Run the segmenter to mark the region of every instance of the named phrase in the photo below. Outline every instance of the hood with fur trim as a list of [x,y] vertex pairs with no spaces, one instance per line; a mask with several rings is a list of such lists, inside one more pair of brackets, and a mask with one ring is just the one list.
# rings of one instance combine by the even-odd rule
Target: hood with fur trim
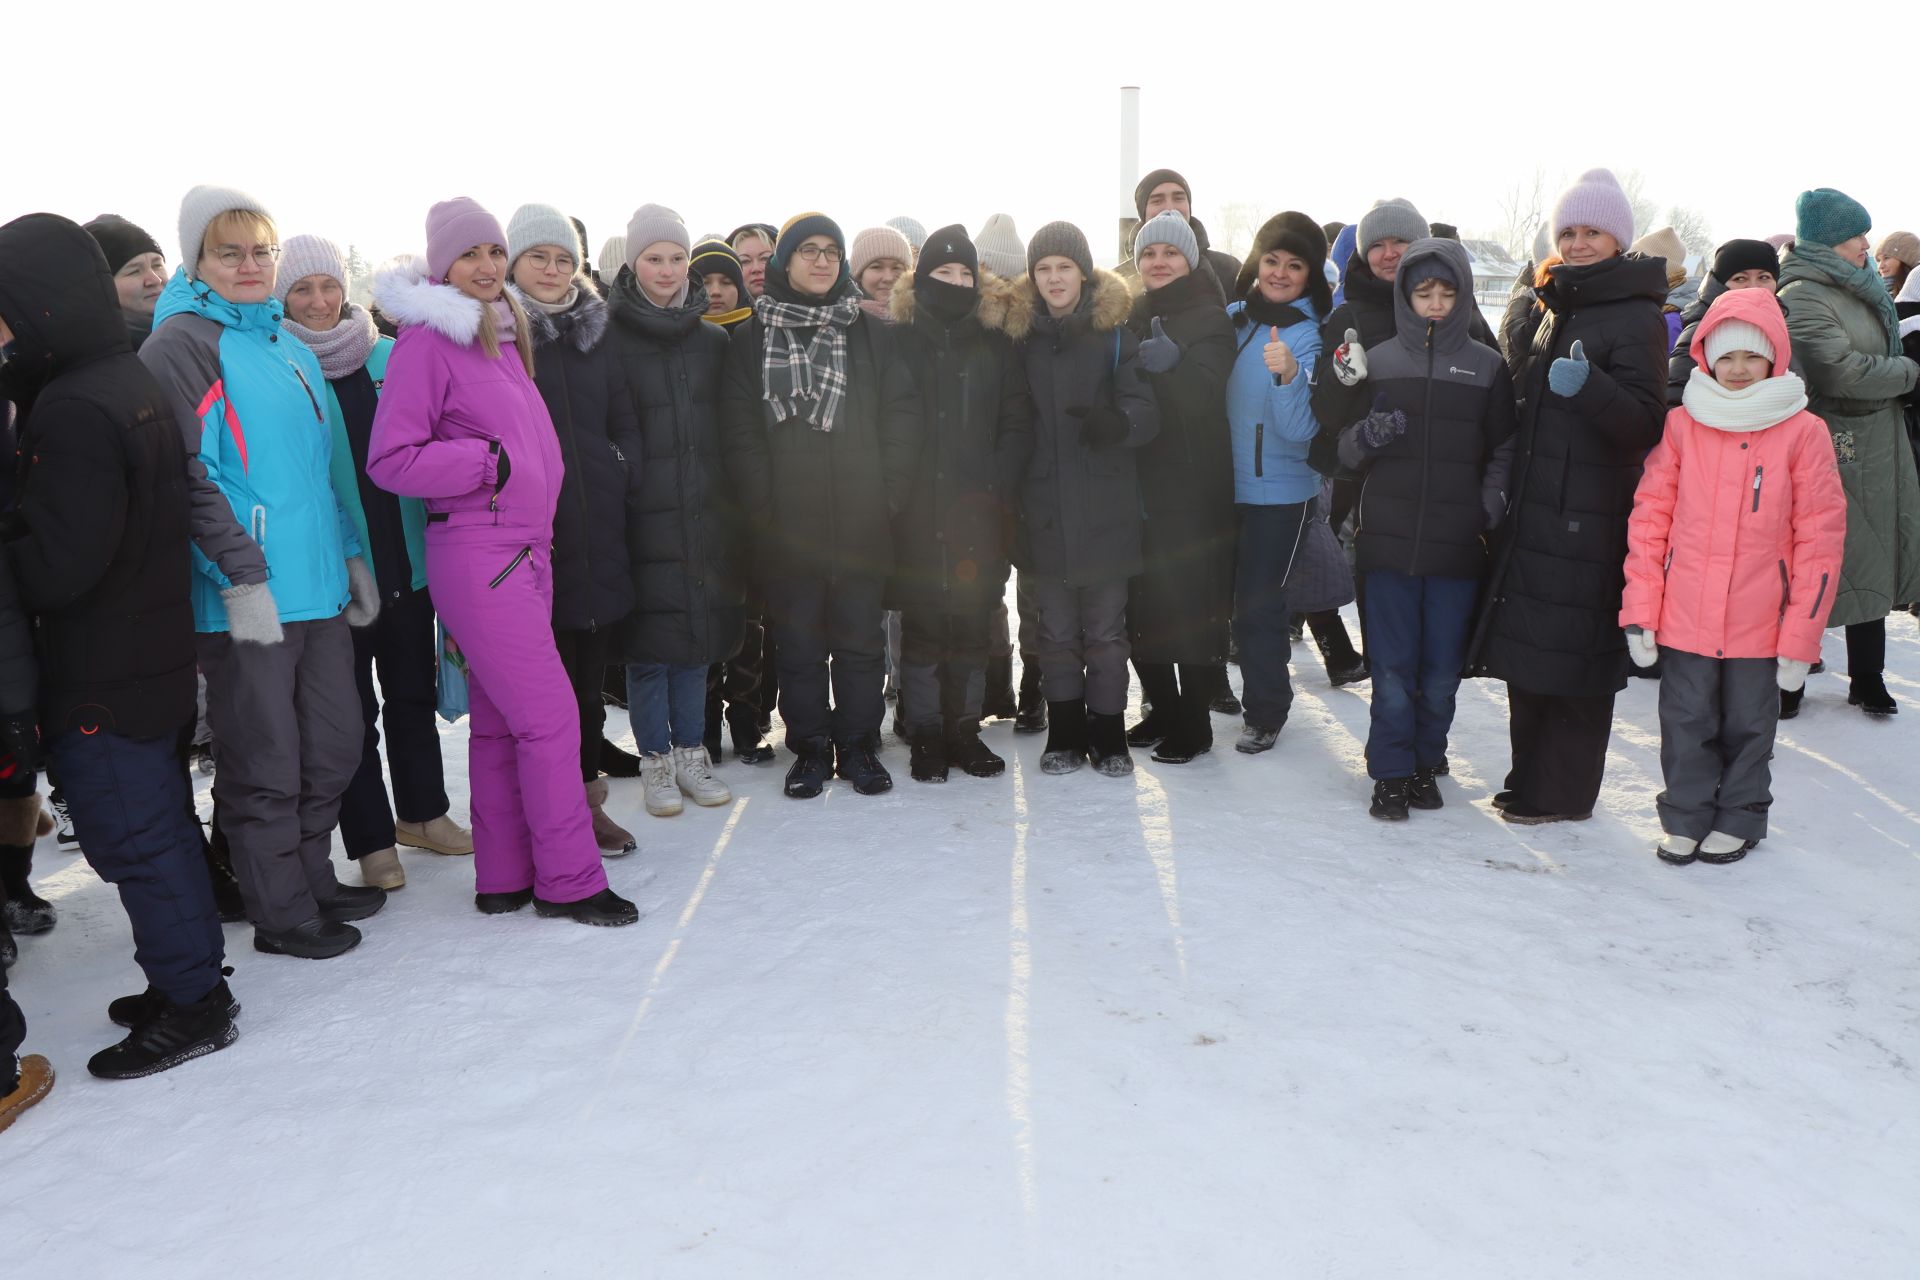
[[[1126,323],[1132,309],[1132,296],[1126,281],[1112,272],[1096,267],[1089,285],[1092,291],[1090,306],[1083,301],[1083,313],[1087,315],[1093,329],[1100,332],[1109,332]],[[979,314],[983,324],[1001,329],[1016,341],[1024,340],[1031,332],[1039,311],[1044,308],[1030,274],[1019,279],[1007,297],[1005,311],[990,307],[984,294]]]
[[[1006,331],[1008,316],[1017,287],[1016,283],[984,270],[978,273],[979,300],[974,314],[985,329]],[[904,274],[895,282],[889,301],[889,318],[896,323],[911,324],[916,312],[915,276],[910,272]]]
[[398,326],[421,325],[432,329],[460,345],[470,345],[477,340],[485,309],[481,302],[450,285],[433,283],[424,256],[408,254],[396,257],[374,274],[373,299],[380,312]]
[[550,345],[563,338],[560,320],[565,319],[564,340],[582,354],[591,351],[605,334],[609,318],[608,306],[588,276],[582,273],[573,277],[572,284],[579,291],[574,306],[557,316],[548,312],[511,282],[505,287],[513,294],[527,317],[530,336],[535,349]]

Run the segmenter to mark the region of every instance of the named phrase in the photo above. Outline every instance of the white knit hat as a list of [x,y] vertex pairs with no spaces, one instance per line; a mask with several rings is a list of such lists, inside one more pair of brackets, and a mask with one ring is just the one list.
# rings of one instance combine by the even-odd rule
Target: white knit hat
[[981,266],[987,271],[1004,279],[1016,279],[1027,271],[1026,249],[1017,233],[1013,219],[1003,212],[991,215],[978,234],[973,237]]
[[603,280],[610,285],[626,262],[626,236],[622,234],[608,237],[601,247],[597,259],[597,268]]
[[345,289],[348,285],[344,255],[335,243],[322,237],[303,234],[291,237],[283,243],[273,294],[283,304],[292,287],[305,277],[316,275],[330,276]]
[[207,226],[220,214],[231,211],[250,211],[272,221],[271,215],[264,205],[252,196],[238,189],[211,185],[194,186],[183,198],[178,221],[181,249],[180,262],[192,277],[201,254]]
[[577,266],[584,264],[584,248],[570,218],[553,206],[531,203],[516,208],[507,226],[509,265],[525,252],[540,245],[551,245],[565,250],[572,255]]
[[1748,321],[1729,318],[1709,329],[1704,340],[1704,351],[1709,371],[1722,355],[1736,351],[1746,351],[1754,353],[1773,363],[1775,354],[1772,344],[1760,327]]

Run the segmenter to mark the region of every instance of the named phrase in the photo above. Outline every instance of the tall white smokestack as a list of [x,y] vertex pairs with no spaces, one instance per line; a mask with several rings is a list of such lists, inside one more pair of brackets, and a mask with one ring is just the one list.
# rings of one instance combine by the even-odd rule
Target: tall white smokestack
[[1119,261],[1126,262],[1131,256],[1132,239],[1139,222],[1133,194],[1139,179],[1139,110],[1140,90],[1138,86],[1123,86],[1120,90],[1121,123],[1120,127],[1119,212]]

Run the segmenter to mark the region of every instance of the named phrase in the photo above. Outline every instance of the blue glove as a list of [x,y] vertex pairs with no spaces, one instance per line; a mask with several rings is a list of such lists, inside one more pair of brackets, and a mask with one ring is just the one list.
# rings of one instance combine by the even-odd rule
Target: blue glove
[[1378,452],[1390,446],[1404,434],[1408,424],[1404,412],[1400,410],[1386,410],[1386,393],[1381,393],[1375,397],[1371,412],[1357,424],[1357,433],[1359,441],[1368,452]]
[[1577,394],[1584,386],[1590,372],[1590,365],[1585,356],[1582,342],[1576,339],[1571,346],[1569,356],[1556,359],[1549,368],[1548,384],[1554,394],[1569,398]]
[[1138,349],[1138,362],[1144,371],[1151,374],[1164,374],[1177,367],[1181,357],[1181,348],[1170,338],[1165,335],[1159,317],[1152,317],[1151,322],[1151,337],[1141,343]]

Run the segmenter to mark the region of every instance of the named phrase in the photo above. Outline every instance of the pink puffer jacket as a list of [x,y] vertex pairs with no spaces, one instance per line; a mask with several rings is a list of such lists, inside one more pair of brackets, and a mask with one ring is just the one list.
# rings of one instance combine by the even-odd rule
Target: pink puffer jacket
[[[1846,505],[1830,434],[1821,420],[1802,408],[1771,424],[1705,425],[1684,404],[1668,413],[1663,439],[1646,460],[1629,524],[1626,586],[1619,622],[1655,631],[1659,645],[1715,658],[1791,658],[1810,663],[1820,657],[1820,639],[1836,593],[1844,544]],[[1707,378],[1704,339],[1717,324],[1734,317],[1760,327],[1775,350],[1773,382],[1789,374],[1790,342],[1781,311],[1770,295],[1758,289],[1727,292],[1714,302],[1694,338],[1695,378]]]

